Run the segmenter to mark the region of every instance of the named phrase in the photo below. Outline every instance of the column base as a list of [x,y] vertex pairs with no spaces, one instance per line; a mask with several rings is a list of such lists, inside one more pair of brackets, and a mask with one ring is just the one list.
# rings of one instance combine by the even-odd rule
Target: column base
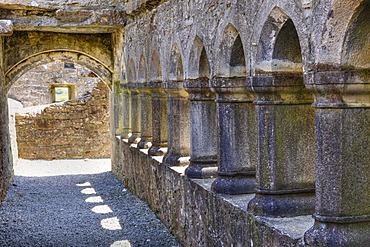
[[164,147],[158,146],[154,146],[154,145],[150,147],[148,151],[148,155],[153,156],[162,156],[166,154],[165,150],[164,152]]
[[358,247],[363,246],[369,246],[370,240],[370,222],[347,223],[328,223],[317,221],[315,221],[314,226],[307,231],[304,236],[305,246],[309,246],[314,247],[318,246],[323,247],[341,247],[354,246]]
[[130,136],[128,140],[128,143],[131,144],[138,144],[140,142],[141,138],[138,136],[133,134],[133,135]]
[[212,184],[212,191],[216,193],[225,194],[235,195],[240,194],[248,194],[255,193],[256,181],[255,176],[249,176],[243,175],[245,176],[238,176],[228,177],[222,176],[216,179]]
[[141,149],[149,149],[152,145],[151,141],[149,140],[147,140],[141,139],[139,143],[138,144],[138,148]]
[[179,158],[182,157],[178,154],[174,154],[168,153],[164,156],[163,160],[163,164],[164,163],[168,166],[179,166],[180,162],[179,163]]
[[[188,159],[184,159],[186,158],[187,157],[179,154],[175,154],[167,153],[164,157],[163,162],[165,165],[170,167],[173,166],[184,166],[189,165]],[[181,158],[185,157],[182,160]]]
[[278,194],[256,194],[254,198],[249,202],[248,207],[248,211],[253,214],[258,216],[275,217],[290,217],[304,215],[308,215],[312,214],[315,210],[315,192],[311,193],[300,193]]
[[131,129],[124,128],[120,136],[121,136],[121,139],[128,139],[130,138],[132,134]]
[[202,164],[192,164],[192,161],[189,166],[186,168],[185,173],[188,178],[200,179],[217,177],[218,167],[215,165],[217,164],[210,164],[206,165]]

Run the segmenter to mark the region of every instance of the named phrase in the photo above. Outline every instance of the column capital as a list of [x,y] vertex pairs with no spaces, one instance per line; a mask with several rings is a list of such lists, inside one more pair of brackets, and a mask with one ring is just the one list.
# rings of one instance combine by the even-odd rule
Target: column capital
[[247,78],[247,87],[252,91],[256,93],[257,98],[254,103],[259,105],[278,104],[311,104],[313,101],[313,96],[305,87],[302,74],[277,74],[275,75],[252,76]]
[[161,81],[151,81],[147,83],[147,86],[152,94],[161,95],[165,95],[166,93],[163,86],[163,82]]
[[9,36],[13,34],[13,24],[11,20],[0,20],[0,36]]
[[308,73],[305,77],[306,87],[312,91],[315,97],[314,107],[321,108],[370,108],[370,69],[358,69],[356,70],[348,70],[326,71],[317,71]]
[[130,92],[133,93],[139,93],[140,91],[143,87],[143,83],[139,83],[135,82],[133,83],[128,83],[128,86],[127,86]]
[[183,86],[183,81],[168,81],[163,83],[163,87],[165,90],[167,94],[180,97],[183,98],[188,98],[188,94],[185,90]]
[[129,83],[123,83],[125,84],[120,84],[120,88],[121,92],[125,93],[129,93],[130,91],[128,84]]
[[247,82],[245,77],[234,77],[230,78],[224,77],[216,77],[211,79],[210,83],[212,91],[216,93],[216,102],[252,102],[256,99],[254,93],[247,89]]
[[209,79],[207,78],[199,78],[195,79],[188,79],[184,82],[184,86],[185,90],[189,93],[189,100],[194,101],[214,101],[215,99],[215,95],[213,91],[212,93],[209,83]]
[[139,93],[142,94],[150,95],[151,94],[151,90],[149,86],[148,82],[143,82],[145,83],[138,83],[141,84],[138,88]]

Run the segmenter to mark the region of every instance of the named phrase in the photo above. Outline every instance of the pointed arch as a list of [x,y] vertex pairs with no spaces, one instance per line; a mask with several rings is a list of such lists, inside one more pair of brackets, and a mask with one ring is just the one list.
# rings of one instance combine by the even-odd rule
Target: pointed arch
[[[327,10],[324,16],[321,12],[317,19],[322,20],[321,24],[316,32],[320,34],[317,38],[316,42],[320,45],[317,52],[315,62],[318,67],[317,70],[326,70],[328,66],[336,67],[341,64],[341,60],[343,59],[343,55],[346,51],[343,50],[346,37],[351,36],[347,34],[351,24],[365,4],[369,0],[334,0],[332,1],[328,1],[327,5],[322,6]],[[325,64],[324,68],[319,67],[321,64]]]
[[149,72],[149,80],[152,81],[162,81],[162,71],[160,59],[159,55],[157,51],[158,50],[154,50],[152,54],[150,63]]
[[133,58],[129,59],[129,64],[127,74],[127,80],[129,83],[136,82],[136,74],[135,65],[132,59]]
[[243,42],[239,33],[233,25],[228,24],[224,30],[219,50],[219,63],[217,75],[222,77],[223,76],[231,77],[240,76],[246,76],[246,65]]
[[341,57],[341,66],[352,69],[354,68],[361,69],[370,69],[370,1],[363,1],[363,3],[357,8],[356,13],[352,17],[352,19],[348,29],[347,30],[345,38],[343,45]]
[[271,12],[264,25],[260,36],[257,49],[255,71],[256,74],[276,73],[287,73],[302,74],[303,72],[302,51],[298,34],[294,24],[292,20],[284,11],[277,7],[275,7]]
[[145,60],[144,55],[141,55],[140,58],[138,73],[138,82],[141,83],[147,82],[147,68]]
[[177,44],[175,44],[172,49],[171,52],[169,68],[169,80],[173,80],[180,81],[184,79],[184,74],[183,63],[181,53],[179,48]]
[[209,70],[209,63],[207,53],[202,41],[198,36],[196,36],[193,43],[190,54],[189,63],[188,77],[191,79],[195,79],[201,77],[205,78],[209,78],[210,71]]

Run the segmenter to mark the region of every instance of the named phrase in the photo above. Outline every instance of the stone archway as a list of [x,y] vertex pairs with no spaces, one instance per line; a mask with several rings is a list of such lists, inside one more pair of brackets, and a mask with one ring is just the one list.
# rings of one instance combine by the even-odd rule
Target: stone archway
[[93,72],[111,89],[112,87],[112,70],[102,63],[93,57],[87,54],[77,51],[53,50],[55,51],[47,51],[40,53],[32,55],[22,60],[9,69],[5,74],[6,78],[6,88],[9,90],[13,83],[18,79],[26,72],[40,65],[46,64],[58,60],[63,61],[67,61],[76,63],[89,69]]

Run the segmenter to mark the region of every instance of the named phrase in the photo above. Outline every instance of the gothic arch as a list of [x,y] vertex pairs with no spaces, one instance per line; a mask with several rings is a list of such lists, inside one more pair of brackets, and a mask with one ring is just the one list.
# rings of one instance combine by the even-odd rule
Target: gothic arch
[[149,71],[149,80],[152,81],[162,81],[162,71],[160,59],[159,55],[157,51],[158,50],[154,50],[151,57]]
[[143,83],[147,82],[147,68],[145,60],[144,55],[141,55],[139,64],[138,75],[138,81],[139,83]]
[[210,71],[209,67],[209,63],[207,53],[202,41],[198,36],[196,36],[193,43],[190,54],[189,60],[189,64],[188,77],[191,79],[199,78],[201,77],[205,78],[209,78]]
[[370,69],[370,1],[364,1],[356,10],[356,12],[352,17],[349,27],[346,31],[346,35],[343,44],[342,52],[341,57],[341,66],[351,69]]
[[[351,24],[367,3],[367,0],[334,0],[327,6],[322,6],[329,10],[323,15],[316,19],[321,20],[320,29],[316,31],[320,36],[315,38],[318,45],[320,44],[319,48],[315,55],[316,55],[315,62],[318,70],[327,70],[330,65],[333,69],[341,65],[343,58],[343,54],[347,53],[349,48],[345,48],[345,43],[349,36],[348,31],[351,32]],[[324,64],[323,68],[320,67]]]
[[218,57],[219,63],[218,67],[217,76],[225,77],[246,76],[246,64],[244,51],[244,47],[239,33],[233,25],[228,24],[224,30],[220,44]]
[[25,73],[38,66],[49,63],[59,60],[69,62],[73,62],[89,69],[95,74],[112,90],[112,70],[107,66],[96,59],[88,55],[78,51],[54,50],[46,51],[39,53],[33,55],[25,58],[6,71],[6,86],[8,91],[13,84],[18,79]]
[[169,64],[169,80],[178,81],[182,81],[184,78],[184,72],[183,63],[182,59],[181,52],[178,45],[176,44],[172,47]]
[[284,11],[277,7],[275,7],[268,16],[262,28],[257,45],[257,50],[255,60],[255,74],[276,73],[292,73],[299,74],[303,73],[302,51],[299,37],[295,26],[292,20]]
[[136,82],[136,72],[135,65],[132,59],[133,58],[129,59],[129,64],[127,72],[127,79],[128,83]]

